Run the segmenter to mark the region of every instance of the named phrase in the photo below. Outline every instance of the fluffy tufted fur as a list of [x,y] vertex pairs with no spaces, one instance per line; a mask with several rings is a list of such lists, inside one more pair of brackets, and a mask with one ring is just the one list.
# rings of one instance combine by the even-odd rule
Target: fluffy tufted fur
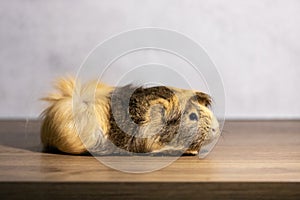
[[84,153],[88,151],[100,155],[116,154],[149,153],[179,154],[184,153],[197,154],[203,144],[211,142],[214,138],[218,137],[220,133],[217,120],[209,109],[211,102],[211,98],[206,94],[198,91],[186,90],[176,88],[161,86],[146,88],[129,85],[122,87],[112,87],[105,84],[93,81],[83,85],[71,78],[57,80],[56,85],[57,92],[50,95],[42,99],[49,102],[49,107],[42,112],[43,122],[41,132],[41,136],[42,142],[46,148],[51,147],[67,153],[78,154]]

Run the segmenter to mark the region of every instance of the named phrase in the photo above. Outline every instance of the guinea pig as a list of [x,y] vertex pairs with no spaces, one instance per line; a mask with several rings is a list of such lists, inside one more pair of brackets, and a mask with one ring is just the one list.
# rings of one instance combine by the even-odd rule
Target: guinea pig
[[92,81],[82,85],[79,81],[75,82],[74,78],[62,78],[57,81],[55,85],[57,92],[51,94],[42,99],[48,101],[49,105],[42,113],[41,139],[45,148],[55,148],[63,152],[73,154],[81,154],[89,152],[96,155],[129,154],[139,153],[152,154],[180,155],[184,153],[194,155],[198,154],[202,146],[211,142],[220,135],[219,125],[217,120],[210,109],[211,103],[211,97],[203,92],[191,90],[186,90],[167,86],[143,87],[129,85],[118,87],[113,87],[97,81]]

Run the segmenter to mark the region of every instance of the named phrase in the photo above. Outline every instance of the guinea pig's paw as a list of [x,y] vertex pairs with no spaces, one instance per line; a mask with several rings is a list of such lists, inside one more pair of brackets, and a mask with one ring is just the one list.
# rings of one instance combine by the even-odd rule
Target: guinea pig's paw
[[160,149],[153,151],[152,152],[153,155],[158,156],[181,156],[184,152],[184,148],[176,147],[178,148],[176,148],[168,145]]
[[193,156],[198,154],[198,151],[196,150],[189,150],[185,151],[183,155],[188,156]]

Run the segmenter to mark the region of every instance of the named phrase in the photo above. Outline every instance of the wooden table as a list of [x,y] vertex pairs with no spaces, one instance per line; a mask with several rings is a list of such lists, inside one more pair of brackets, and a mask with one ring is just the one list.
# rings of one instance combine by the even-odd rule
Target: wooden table
[[[21,120],[1,120],[0,125],[0,199],[30,199],[34,198],[45,199],[67,199],[71,198],[84,199],[118,198],[127,199],[142,198],[149,199],[175,199],[179,198],[188,199],[215,198],[224,199],[300,199],[300,121],[227,121],[222,135],[218,143],[211,153],[204,159],[189,156],[180,158],[172,164],[158,171],[141,174],[126,173],[111,169],[105,166],[92,156],[78,156],[49,153],[43,153],[40,143],[39,134],[40,121],[31,120],[27,123]],[[146,157],[142,159],[154,159]]]

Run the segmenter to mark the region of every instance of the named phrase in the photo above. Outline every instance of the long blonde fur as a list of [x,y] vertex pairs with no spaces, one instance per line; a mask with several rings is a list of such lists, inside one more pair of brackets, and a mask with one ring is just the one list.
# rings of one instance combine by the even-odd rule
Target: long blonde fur
[[106,134],[108,129],[108,120],[109,104],[107,96],[110,94],[113,88],[102,83],[98,83],[94,81],[87,84],[83,85],[71,78],[59,79],[55,85],[57,92],[49,95],[42,99],[48,101],[50,105],[42,114],[44,121],[41,132],[41,136],[42,142],[45,147],[55,147],[61,151],[74,154],[79,154],[85,152],[90,148],[94,146],[99,139],[99,131],[104,135]]

